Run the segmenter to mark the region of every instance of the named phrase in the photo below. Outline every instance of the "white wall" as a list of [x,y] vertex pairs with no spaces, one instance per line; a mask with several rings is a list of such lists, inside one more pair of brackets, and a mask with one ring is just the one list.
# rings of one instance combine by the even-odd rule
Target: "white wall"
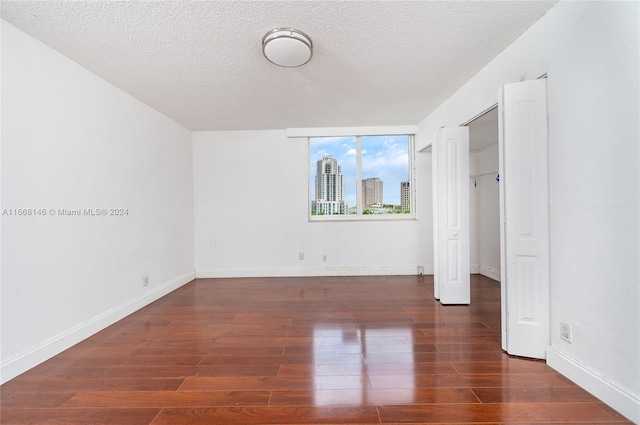
[[[418,231],[418,220],[386,222],[308,222],[308,175],[306,138],[286,138],[286,131],[194,132],[193,137],[195,219],[195,262],[197,277],[243,276],[357,275],[362,274],[416,274],[418,265],[431,261],[427,254],[431,247],[431,239]],[[427,193],[417,195],[419,199],[430,198],[430,187]],[[305,260],[298,260],[300,251],[304,253]],[[321,262],[326,253],[328,262]],[[419,166],[423,168],[424,156]]]
[[[41,208],[48,213],[44,216],[2,215],[2,288],[1,308],[2,336],[1,369],[3,382],[52,356],[193,278],[193,210],[191,132],[111,85],[50,48],[3,21],[2,28],[2,209]],[[127,216],[59,216],[57,209],[127,208]],[[143,287],[143,274],[150,276],[149,286]]]
[[475,174],[491,174],[476,177],[476,186],[471,183],[470,192],[474,194],[475,202],[476,226],[471,229],[475,236],[477,243],[477,251],[478,273],[491,278],[500,281],[500,253],[499,186],[496,180],[496,174],[490,172],[498,170],[498,145],[494,144],[470,155],[473,159],[475,164]]
[[498,145],[494,144],[476,152],[470,152],[469,156],[470,168],[469,197],[470,217],[470,269],[472,274],[481,274],[495,280],[500,281],[499,195],[498,184],[495,180],[497,174],[481,175],[498,169]]
[[[470,224],[469,228],[470,246],[470,274],[480,274],[480,249],[479,220],[479,204],[478,191],[471,176],[475,175],[477,171],[477,156],[470,152],[469,155],[469,172],[470,176],[469,183],[469,218]],[[470,130],[470,141],[471,139],[471,128]]]
[[[427,144],[436,129],[444,125],[459,125],[496,103],[498,88],[504,84],[548,74],[550,201],[551,303],[552,337],[548,354],[548,363],[635,421],[640,422],[640,328],[639,135],[639,34],[640,2],[560,2],[419,125],[420,140]],[[559,321],[573,324],[573,344],[568,344],[559,338]]]

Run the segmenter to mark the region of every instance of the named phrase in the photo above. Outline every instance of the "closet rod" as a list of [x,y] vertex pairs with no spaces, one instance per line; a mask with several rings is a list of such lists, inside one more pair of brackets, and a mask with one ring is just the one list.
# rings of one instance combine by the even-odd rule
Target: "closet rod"
[[470,179],[476,178],[478,177],[482,177],[486,176],[495,175],[499,173],[499,170],[493,170],[495,171],[491,171],[480,173],[474,174],[469,176]]

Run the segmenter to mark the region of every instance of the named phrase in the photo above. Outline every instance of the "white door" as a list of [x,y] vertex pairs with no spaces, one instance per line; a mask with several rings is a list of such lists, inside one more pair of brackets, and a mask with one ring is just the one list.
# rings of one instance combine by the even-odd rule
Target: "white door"
[[432,146],[432,155],[434,190],[434,295],[443,304],[470,304],[470,258],[469,191],[469,136],[468,127],[443,127],[438,133]]
[[549,315],[549,230],[548,191],[548,140],[546,78],[538,80],[505,85],[499,92],[499,129],[501,228],[502,304],[503,349],[513,355],[544,359],[550,340]]
[[433,230],[433,241],[434,263],[433,280],[434,278],[434,298],[440,300],[439,281],[440,273],[439,266],[438,245],[439,241],[438,234],[438,215],[439,217],[438,208],[439,179],[438,166],[439,152],[437,152],[440,147],[436,147],[439,137],[439,132],[434,133],[434,141],[431,146],[432,156],[432,186]]

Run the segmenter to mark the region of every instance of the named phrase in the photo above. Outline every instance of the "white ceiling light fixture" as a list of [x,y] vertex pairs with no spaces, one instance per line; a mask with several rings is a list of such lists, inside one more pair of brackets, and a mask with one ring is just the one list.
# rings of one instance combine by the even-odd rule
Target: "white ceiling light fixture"
[[279,66],[286,67],[297,67],[305,64],[311,59],[313,47],[310,37],[298,30],[290,28],[277,28],[266,33],[262,40],[262,48],[264,56],[271,62]]

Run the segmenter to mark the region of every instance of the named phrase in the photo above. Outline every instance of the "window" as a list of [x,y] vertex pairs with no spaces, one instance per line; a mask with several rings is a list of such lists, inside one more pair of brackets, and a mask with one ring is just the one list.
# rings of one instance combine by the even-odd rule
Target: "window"
[[412,181],[413,135],[404,135],[381,135],[326,137],[309,137],[309,170],[310,216],[312,220],[359,219],[377,219],[414,218]]

